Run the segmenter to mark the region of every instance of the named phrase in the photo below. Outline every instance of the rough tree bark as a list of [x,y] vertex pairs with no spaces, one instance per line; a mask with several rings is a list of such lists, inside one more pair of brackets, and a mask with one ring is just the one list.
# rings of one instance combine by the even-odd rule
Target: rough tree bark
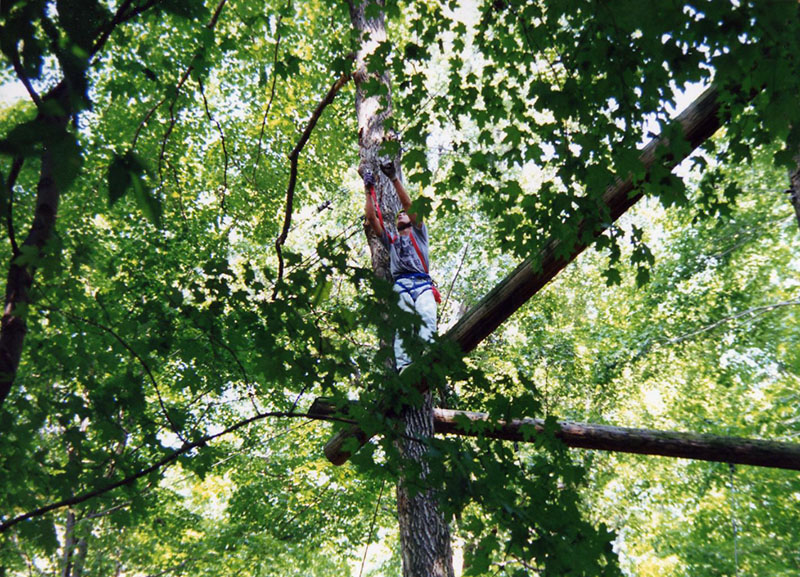
[[787,192],[789,195],[790,201],[794,208],[799,226],[800,226],[800,154],[795,157],[797,167],[790,175],[790,188]]
[[[367,71],[366,59],[382,43],[387,42],[382,1],[362,3],[350,2],[350,11],[353,28],[360,38],[354,77],[356,86],[356,110],[358,122],[360,171],[371,170],[376,176],[376,192],[381,209],[390,227],[400,203],[390,182],[380,174],[378,157],[380,146],[385,136],[384,121],[391,113],[391,88],[388,70],[378,76]],[[410,490],[410,481],[401,475],[396,488],[398,517],[401,537],[401,551],[404,577],[453,577],[453,573],[449,528],[437,504],[435,492],[431,488],[418,492]],[[405,435],[398,446],[404,462],[415,465],[408,468],[421,471],[421,478],[414,482],[424,481],[426,470],[424,460],[426,443],[412,440],[433,437],[433,419],[431,395],[427,394],[421,407],[408,407],[403,410],[400,420],[405,429]],[[367,223],[366,231],[374,273],[385,280],[390,277],[387,251]],[[382,98],[366,95],[362,86],[370,76],[379,78],[386,88],[386,95]],[[380,9],[377,17],[367,18],[364,12],[369,4]]]

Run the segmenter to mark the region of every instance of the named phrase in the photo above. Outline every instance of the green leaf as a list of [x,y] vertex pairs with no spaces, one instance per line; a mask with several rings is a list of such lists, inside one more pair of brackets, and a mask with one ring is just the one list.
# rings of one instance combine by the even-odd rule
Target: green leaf
[[115,202],[124,196],[132,185],[131,176],[131,171],[125,158],[115,155],[108,169],[107,175],[109,198],[109,206],[113,206]]
[[58,137],[46,144],[51,154],[53,165],[53,176],[56,183],[63,193],[71,184],[78,176],[83,163],[81,148],[75,136],[67,131],[63,131]]
[[162,208],[160,200],[154,192],[146,183],[140,174],[138,174],[132,177],[133,192],[138,206],[148,220],[157,228],[161,226]]
[[166,12],[179,16],[183,18],[202,21],[206,15],[207,11],[203,5],[199,5],[202,7],[202,12],[198,15],[198,4],[190,0],[163,0],[159,5],[160,8]]
[[617,285],[621,283],[621,275],[619,271],[615,268],[607,268],[603,273],[603,275],[606,279],[606,286],[612,286]]
[[160,199],[148,185],[146,179],[146,168],[139,158],[132,151],[121,156],[115,155],[108,169],[107,178],[109,193],[109,206],[112,206],[130,190],[132,190],[137,205],[148,220],[156,227],[161,227],[162,208]]

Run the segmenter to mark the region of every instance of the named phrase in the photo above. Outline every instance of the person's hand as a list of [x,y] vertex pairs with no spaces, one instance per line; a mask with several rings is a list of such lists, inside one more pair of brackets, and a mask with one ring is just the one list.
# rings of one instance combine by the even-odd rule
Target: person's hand
[[381,162],[380,167],[381,171],[393,182],[397,177],[397,173],[394,161],[390,159],[388,159]]
[[369,171],[365,171],[363,175],[363,180],[365,188],[369,189],[369,188],[374,186],[375,184],[375,180],[373,174]]

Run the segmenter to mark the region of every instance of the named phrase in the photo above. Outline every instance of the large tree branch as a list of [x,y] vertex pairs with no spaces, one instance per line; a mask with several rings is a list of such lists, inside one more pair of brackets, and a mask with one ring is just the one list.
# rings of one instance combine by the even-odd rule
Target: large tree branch
[[[540,253],[524,261],[469,311],[446,333],[446,338],[457,343],[465,353],[473,349],[542,288],[591,244],[580,240],[574,245],[566,258],[559,257],[559,241],[553,238]],[[680,124],[689,147],[683,148],[683,154],[669,159],[664,167],[671,170],[717,131],[721,124],[718,116],[719,106],[716,87],[711,86],[674,120]],[[634,180],[629,177],[609,187],[603,196],[603,201],[610,213],[610,222],[602,228],[592,231],[595,238],[601,234],[644,195],[641,191],[635,192]],[[656,162],[658,149],[670,146],[665,138],[654,138],[643,150],[640,156],[642,167],[648,172]],[[585,218],[578,227],[582,232],[587,227],[589,220]],[[577,234],[579,239],[585,238],[583,234]]]
[[32,85],[23,68],[16,45],[13,49],[12,63],[13,68],[18,78],[22,83],[32,100],[36,104],[37,109],[41,109],[42,105],[42,100],[41,98]]
[[[27,327],[25,319],[26,309],[30,302],[30,290],[32,286],[35,269],[35,263],[20,263],[18,256],[12,256],[7,279],[3,314],[0,320],[0,407],[3,404],[13,385],[21,357]],[[42,254],[46,244],[50,241],[55,224],[60,196],[60,191],[55,179],[54,168],[57,161],[52,150],[46,146],[43,152],[33,221],[23,244],[22,251],[27,248],[32,251],[34,259]],[[66,114],[60,116],[43,118],[44,122],[50,123],[59,130],[65,130],[70,115]],[[63,111],[69,111],[69,95],[66,88],[54,92],[52,98],[57,99]]]
[[[671,457],[795,470],[800,470],[800,444],[706,434],[619,427],[614,426],[560,421],[554,423],[554,435],[568,447]],[[490,421],[489,415],[485,413],[440,409],[434,409],[434,425],[436,433],[477,437],[482,435],[488,438],[521,442],[534,442],[537,436],[544,434],[547,426],[544,420],[529,418],[503,422]],[[320,398],[315,401],[307,413],[312,417],[323,418],[340,415],[338,408],[326,399]]]
[[351,74],[343,74],[331,87],[326,95],[317,106],[293,150],[289,153],[290,167],[290,174],[286,197],[286,205],[283,228],[281,233],[277,239],[275,245],[279,263],[277,277],[273,291],[272,297],[274,301],[283,279],[284,263],[282,252],[282,247],[286,240],[290,229],[293,209],[293,200],[297,180],[299,155],[308,141],[316,125],[327,106],[332,103],[339,91],[350,78]]

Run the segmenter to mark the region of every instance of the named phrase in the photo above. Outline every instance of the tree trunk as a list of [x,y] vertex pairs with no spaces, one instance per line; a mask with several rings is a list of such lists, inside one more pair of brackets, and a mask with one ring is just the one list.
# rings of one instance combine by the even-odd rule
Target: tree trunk
[[[29,262],[25,264],[18,264],[19,249],[13,245],[14,252],[11,259],[7,280],[3,313],[0,323],[0,408],[10,392],[14,382],[20,361],[27,329],[25,318],[35,271],[35,265]],[[52,238],[55,225],[60,195],[60,191],[54,172],[57,160],[49,146],[45,143],[42,157],[34,217],[31,227],[24,241],[22,248],[33,247],[35,258],[42,255],[46,245]],[[55,101],[64,112],[58,116],[40,117],[45,122],[53,125],[57,131],[66,129],[69,118],[70,103],[68,87],[62,83],[52,91],[44,101]]]
[[[453,577],[449,529],[437,504],[434,489],[415,490],[425,478],[427,470],[424,463],[426,448],[425,440],[433,435],[432,399],[427,393],[422,407],[407,407],[401,416],[406,438],[399,442],[399,450],[407,466],[404,470],[421,472],[411,488],[410,479],[399,477],[396,490],[404,577]],[[388,90],[383,98],[366,95],[362,87],[369,74],[366,67],[366,57],[374,51],[378,45],[386,41],[386,33],[381,1],[376,4],[382,9],[376,18],[365,18],[366,3],[358,4],[350,2],[350,12],[354,32],[360,36],[355,75],[360,162],[360,171],[369,170],[376,176],[376,194],[387,224],[391,227],[400,204],[391,184],[379,171],[379,150],[384,138],[384,121],[391,113],[391,88],[388,70],[378,77]],[[390,279],[388,255],[380,240],[367,225],[366,232],[372,258],[373,269],[376,275],[385,279]]]
[[[552,240],[536,255],[525,259],[517,268],[498,284],[460,319],[445,335],[443,339],[456,342],[465,354],[471,351],[552,279],[589,245],[586,241],[577,242],[567,258],[561,257],[557,240]],[[711,86],[674,120],[680,125],[689,148],[683,151],[684,156],[665,159],[665,167],[672,169],[716,131],[720,125],[718,114],[717,89]],[[603,197],[613,222],[623,214],[643,196],[641,191],[636,192],[632,178],[618,181],[607,189]],[[349,439],[356,436],[360,447],[371,438],[354,425],[348,430],[342,431],[326,445],[326,455],[333,464],[342,465],[352,454],[341,449]],[[659,137],[652,140],[643,150],[640,157],[643,167],[649,171],[656,160],[656,150],[669,142]],[[423,381],[417,384],[420,391],[427,391],[427,383]],[[585,220],[580,226],[581,230],[587,226]],[[594,231],[594,236],[598,236],[602,231]]]
[[797,169],[790,174],[790,189],[787,191],[789,195],[790,201],[794,208],[799,226],[800,226],[800,154],[795,157],[797,164]]
[[73,559],[73,555],[77,542],[74,535],[74,530],[76,519],[73,511],[68,509],[67,514],[64,536],[64,545],[62,555],[60,577],[71,577],[72,573]]

